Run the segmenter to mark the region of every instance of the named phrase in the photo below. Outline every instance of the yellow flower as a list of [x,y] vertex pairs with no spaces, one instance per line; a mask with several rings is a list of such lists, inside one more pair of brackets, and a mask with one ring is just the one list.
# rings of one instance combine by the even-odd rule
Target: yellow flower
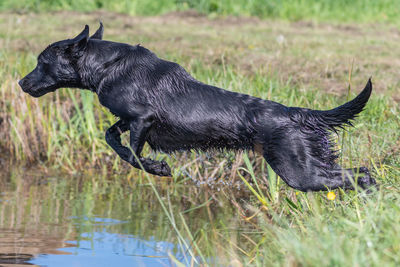
[[327,194],[327,198],[332,201],[335,200],[336,196],[334,192],[328,192]]

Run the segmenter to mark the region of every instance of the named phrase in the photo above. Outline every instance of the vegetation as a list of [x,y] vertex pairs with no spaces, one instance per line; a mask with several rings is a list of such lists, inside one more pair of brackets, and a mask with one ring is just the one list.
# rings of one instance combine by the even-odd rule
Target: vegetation
[[[8,226],[34,225],[38,222],[54,224],[67,216],[84,216],[93,217],[97,214],[121,220],[131,220],[131,216],[141,214],[143,221],[135,221],[143,226],[154,213],[160,232],[155,234],[143,228],[120,229],[127,226],[117,225],[112,231],[133,234],[140,233],[181,244],[202,263],[215,259],[222,265],[308,265],[313,266],[398,265],[400,250],[400,186],[400,137],[400,109],[398,105],[398,76],[400,49],[398,45],[398,33],[389,26],[369,27],[274,21],[257,22],[250,18],[209,19],[186,13],[149,18],[137,18],[104,12],[96,14],[63,12],[56,14],[0,14],[0,51],[0,148],[14,161],[21,163],[41,163],[34,166],[45,171],[78,174],[89,178],[66,177],[56,182],[47,182],[24,173],[6,172],[14,189],[23,187],[24,180],[31,185],[26,194],[4,194],[5,201],[0,203],[1,227]],[[178,153],[172,156],[152,155],[149,148],[143,153],[166,159],[173,168],[173,178],[155,182],[155,178],[122,163],[104,141],[104,132],[116,119],[100,105],[95,95],[87,91],[63,89],[38,99],[23,94],[16,82],[36,65],[36,55],[51,42],[75,36],[87,22],[95,29],[99,18],[105,23],[105,39],[141,44],[151,49],[161,57],[178,62],[199,80],[225,88],[276,101],[287,105],[324,109],[336,107],[359,92],[369,76],[373,75],[374,93],[366,109],[347,132],[335,137],[342,152],[340,162],[347,167],[363,165],[369,167],[381,186],[381,190],[367,196],[363,193],[335,191],[336,200],[328,200],[325,193],[301,193],[289,188],[268,168],[263,159],[252,154]],[[132,210],[131,202],[140,203],[142,209]],[[37,6],[54,3],[38,1]],[[2,8],[12,2],[2,1]],[[153,191],[141,189],[149,186]],[[65,236],[72,232],[61,231]],[[41,214],[38,220],[33,214]],[[10,164],[1,167],[7,170]],[[43,202],[34,202],[43,197]]]
[[245,0],[171,0],[152,1],[134,0],[117,1],[99,0],[22,0],[18,1],[8,0],[3,0],[0,4],[0,10],[10,10],[44,12],[47,11],[68,10],[81,11],[87,12],[102,9],[134,15],[156,15],[163,14],[167,12],[180,11],[191,9],[201,13],[213,15],[257,16],[263,18],[278,18],[292,20],[312,19],[320,21],[340,21],[383,22],[393,22],[397,23],[400,21],[398,15],[400,11],[400,6],[397,0],[383,0],[379,1],[369,0],[356,0],[352,1],[340,0],[333,1],[327,0],[287,0],[283,1],[277,0],[253,0],[249,1]]

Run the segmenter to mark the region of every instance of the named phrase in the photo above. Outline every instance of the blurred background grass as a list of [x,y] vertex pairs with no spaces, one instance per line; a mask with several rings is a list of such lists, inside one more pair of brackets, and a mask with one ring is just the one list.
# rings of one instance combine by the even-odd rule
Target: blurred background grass
[[262,18],[278,18],[290,20],[304,20],[333,21],[384,22],[398,23],[400,19],[398,15],[400,11],[400,6],[398,0],[383,0],[379,1],[369,0],[355,0],[351,1],[343,0],[288,0],[284,1],[276,0],[198,0],[200,1],[192,0],[187,1],[183,0],[165,0],[153,1],[131,0],[116,1],[100,0],[24,0],[17,1],[8,0],[2,0],[0,3],[0,10],[18,10],[19,12],[30,11],[40,12],[66,10],[82,11],[87,12],[101,9],[133,15],[158,15],[174,11],[184,11],[189,9],[193,9],[200,13],[213,15],[254,16]]

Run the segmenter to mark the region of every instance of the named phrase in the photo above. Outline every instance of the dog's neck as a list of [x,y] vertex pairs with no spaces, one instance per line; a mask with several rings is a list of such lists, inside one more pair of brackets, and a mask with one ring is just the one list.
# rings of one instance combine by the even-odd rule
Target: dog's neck
[[[81,78],[81,88],[90,90],[97,93],[102,84],[106,78],[116,74],[115,70],[119,64],[124,64],[120,61],[126,60],[129,55],[127,53],[127,49],[121,49],[121,44],[100,40],[89,40],[84,56],[78,61],[79,74]],[[125,46],[130,48],[128,49],[133,51],[136,47],[128,45]]]

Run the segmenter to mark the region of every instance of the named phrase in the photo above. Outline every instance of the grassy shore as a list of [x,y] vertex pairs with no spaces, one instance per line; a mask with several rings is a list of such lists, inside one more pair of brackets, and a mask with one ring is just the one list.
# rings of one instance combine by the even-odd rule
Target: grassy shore
[[[140,184],[154,180],[120,161],[104,140],[105,129],[117,120],[100,105],[95,95],[74,89],[62,89],[37,100],[23,93],[17,85],[18,79],[29,72],[36,64],[36,57],[49,43],[74,36],[88,23],[95,31],[99,18],[105,23],[105,39],[131,43],[141,43],[163,58],[178,62],[199,80],[218,86],[272,100],[291,106],[300,106],[318,109],[330,109],[343,103],[361,90],[369,77],[373,75],[374,91],[366,109],[345,134],[337,136],[338,148],[342,151],[340,161],[346,167],[367,165],[382,186],[380,191],[367,197],[353,192],[334,191],[339,196],[333,201],[329,201],[324,193],[305,194],[290,189],[274,176],[262,159],[253,155],[228,153],[215,154],[178,153],[172,156],[152,155],[167,160],[173,169],[173,182],[180,183],[202,184],[209,189],[225,182],[243,187],[241,173],[254,191],[247,190],[246,196],[236,197],[229,192],[228,199],[243,224],[252,226],[251,234],[239,237],[247,240],[243,246],[233,238],[230,226],[219,226],[213,239],[207,234],[194,234],[196,229],[185,230],[184,224],[177,232],[198,246],[193,246],[194,253],[206,257],[218,257],[229,262],[263,266],[269,264],[318,266],[323,265],[342,266],[390,264],[396,265],[400,251],[399,227],[400,223],[400,177],[400,110],[398,106],[400,54],[398,31],[393,26],[362,24],[336,24],[261,20],[253,18],[237,18],[211,19],[192,12],[174,13],[156,17],[137,17],[105,12],[87,14],[63,11],[56,13],[26,14],[0,13],[0,146],[14,162],[37,163],[45,170],[55,169],[70,173],[84,173],[98,169],[104,173],[118,173],[128,180],[134,177]],[[165,211],[172,218],[181,219],[182,208],[178,206]],[[213,203],[218,205],[218,191],[211,193]],[[348,90],[350,68],[352,74],[350,91]],[[153,154],[147,147],[144,154]],[[166,192],[158,192],[165,197]]]

